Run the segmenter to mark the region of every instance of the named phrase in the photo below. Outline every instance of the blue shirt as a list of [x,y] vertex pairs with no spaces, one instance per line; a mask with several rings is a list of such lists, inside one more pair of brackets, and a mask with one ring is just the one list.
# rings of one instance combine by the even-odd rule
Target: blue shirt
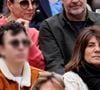
[[50,1],[50,0],[49,1],[49,4],[51,9],[52,15],[53,16],[62,12],[63,11],[63,7],[62,2],[61,0],[55,0],[57,1],[53,3],[51,2]]

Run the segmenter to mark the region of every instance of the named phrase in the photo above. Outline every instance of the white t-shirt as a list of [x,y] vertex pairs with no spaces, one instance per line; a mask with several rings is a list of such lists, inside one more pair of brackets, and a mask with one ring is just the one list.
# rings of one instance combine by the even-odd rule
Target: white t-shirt
[[22,79],[22,77],[15,77],[15,79],[18,84],[18,86],[19,90],[20,90],[20,86]]

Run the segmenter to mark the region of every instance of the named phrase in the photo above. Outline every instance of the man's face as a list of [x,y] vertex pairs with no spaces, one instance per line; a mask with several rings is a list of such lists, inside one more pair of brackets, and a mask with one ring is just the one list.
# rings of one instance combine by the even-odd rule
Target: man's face
[[62,0],[63,3],[66,11],[66,13],[73,15],[79,15],[83,13],[86,9],[86,6],[87,0]]
[[10,12],[16,19],[20,18],[30,21],[31,20],[33,16],[35,16],[36,9],[37,7],[36,3],[33,3],[37,1],[35,0],[36,1],[32,0],[15,0],[14,3],[12,3],[9,1],[7,1],[11,3],[7,5],[9,6],[8,7],[10,11]]
[[18,64],[18,63],[22,63],[26,61],[28,56],[29,46],[28,40],[29,41],[27,37],[24,32],[20,32],[20,33],[14,36],[11,34],[11,31],[7,31],[6,33],[5,31],[4,40],[4,44],[1,48],[1,54],[5,56],[3,57],[7,58],[5,59],[9,61],[7,62]]

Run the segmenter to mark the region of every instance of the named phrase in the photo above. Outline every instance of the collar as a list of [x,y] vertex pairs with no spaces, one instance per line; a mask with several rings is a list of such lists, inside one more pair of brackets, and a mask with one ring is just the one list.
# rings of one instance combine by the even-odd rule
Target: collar
[[[86,20],[84,21],[91,23],[89,24],[93,24],[98,21],[97,19],[99,18],[96,18],[96,14],[98,17],[97,13],[89,11],[88,9],[87,11]],[[65,12],[64,10],[62,14],[60,14],[61,19],[64,21],[63,23],[62,21],[63,26],[65,26],[65,21],[67,24],[70,24],[69,19],[66,17]]]
[[[28,62],[25,62],[24,67],[23,73],[22,78],[23,76],[21,83],[21,87],[27,86],[25,87],[30,87],[31,83],[31,70],[29,65]],[[0,58],[0,69],[4,76],[8,79],[14,81],[16,81],[15,77],[12,75],[7,66],[3,58]]]

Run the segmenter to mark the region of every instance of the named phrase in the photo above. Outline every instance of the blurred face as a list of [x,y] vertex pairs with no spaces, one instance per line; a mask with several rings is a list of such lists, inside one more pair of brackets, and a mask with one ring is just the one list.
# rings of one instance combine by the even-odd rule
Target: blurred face
[[36,15],[35,14],[37,6],[37,0],[15,0],[14,3],[10,3],[12,2],[8,1],[8,7],[10,11],[10,12],[16,19],[21,18],[29,21],[33,18],[31,17]]
[[51,82],[53,81],[48,81],[43,84],[42,85],[40,88],[40,90],[64,90],[62,89],[57,85],[53,83]]
[[89,41],[87,46],[85,50],[85,56],[84,56],[86,61],[89,63],[93,64],[94,65],[98,65],[96,66],[100,65],[100,44],[95,37],[92,37]]
[[66,11],[66,13],[73,15],[79,15],[83,13],[85,11],[86,7],[86,1],[88,0],[62,0],[63,3]]
[[4,36],[4,44],[1,49],[1,54],[4,55],[5,58],[7,62],[18,64],[20,63],[24,63],[27,59],[28,55],[29,45],[30,44],[28,39],[24,32],[21,32],[17,35],[13,36],[11,35],[11,31],[7,31]]

